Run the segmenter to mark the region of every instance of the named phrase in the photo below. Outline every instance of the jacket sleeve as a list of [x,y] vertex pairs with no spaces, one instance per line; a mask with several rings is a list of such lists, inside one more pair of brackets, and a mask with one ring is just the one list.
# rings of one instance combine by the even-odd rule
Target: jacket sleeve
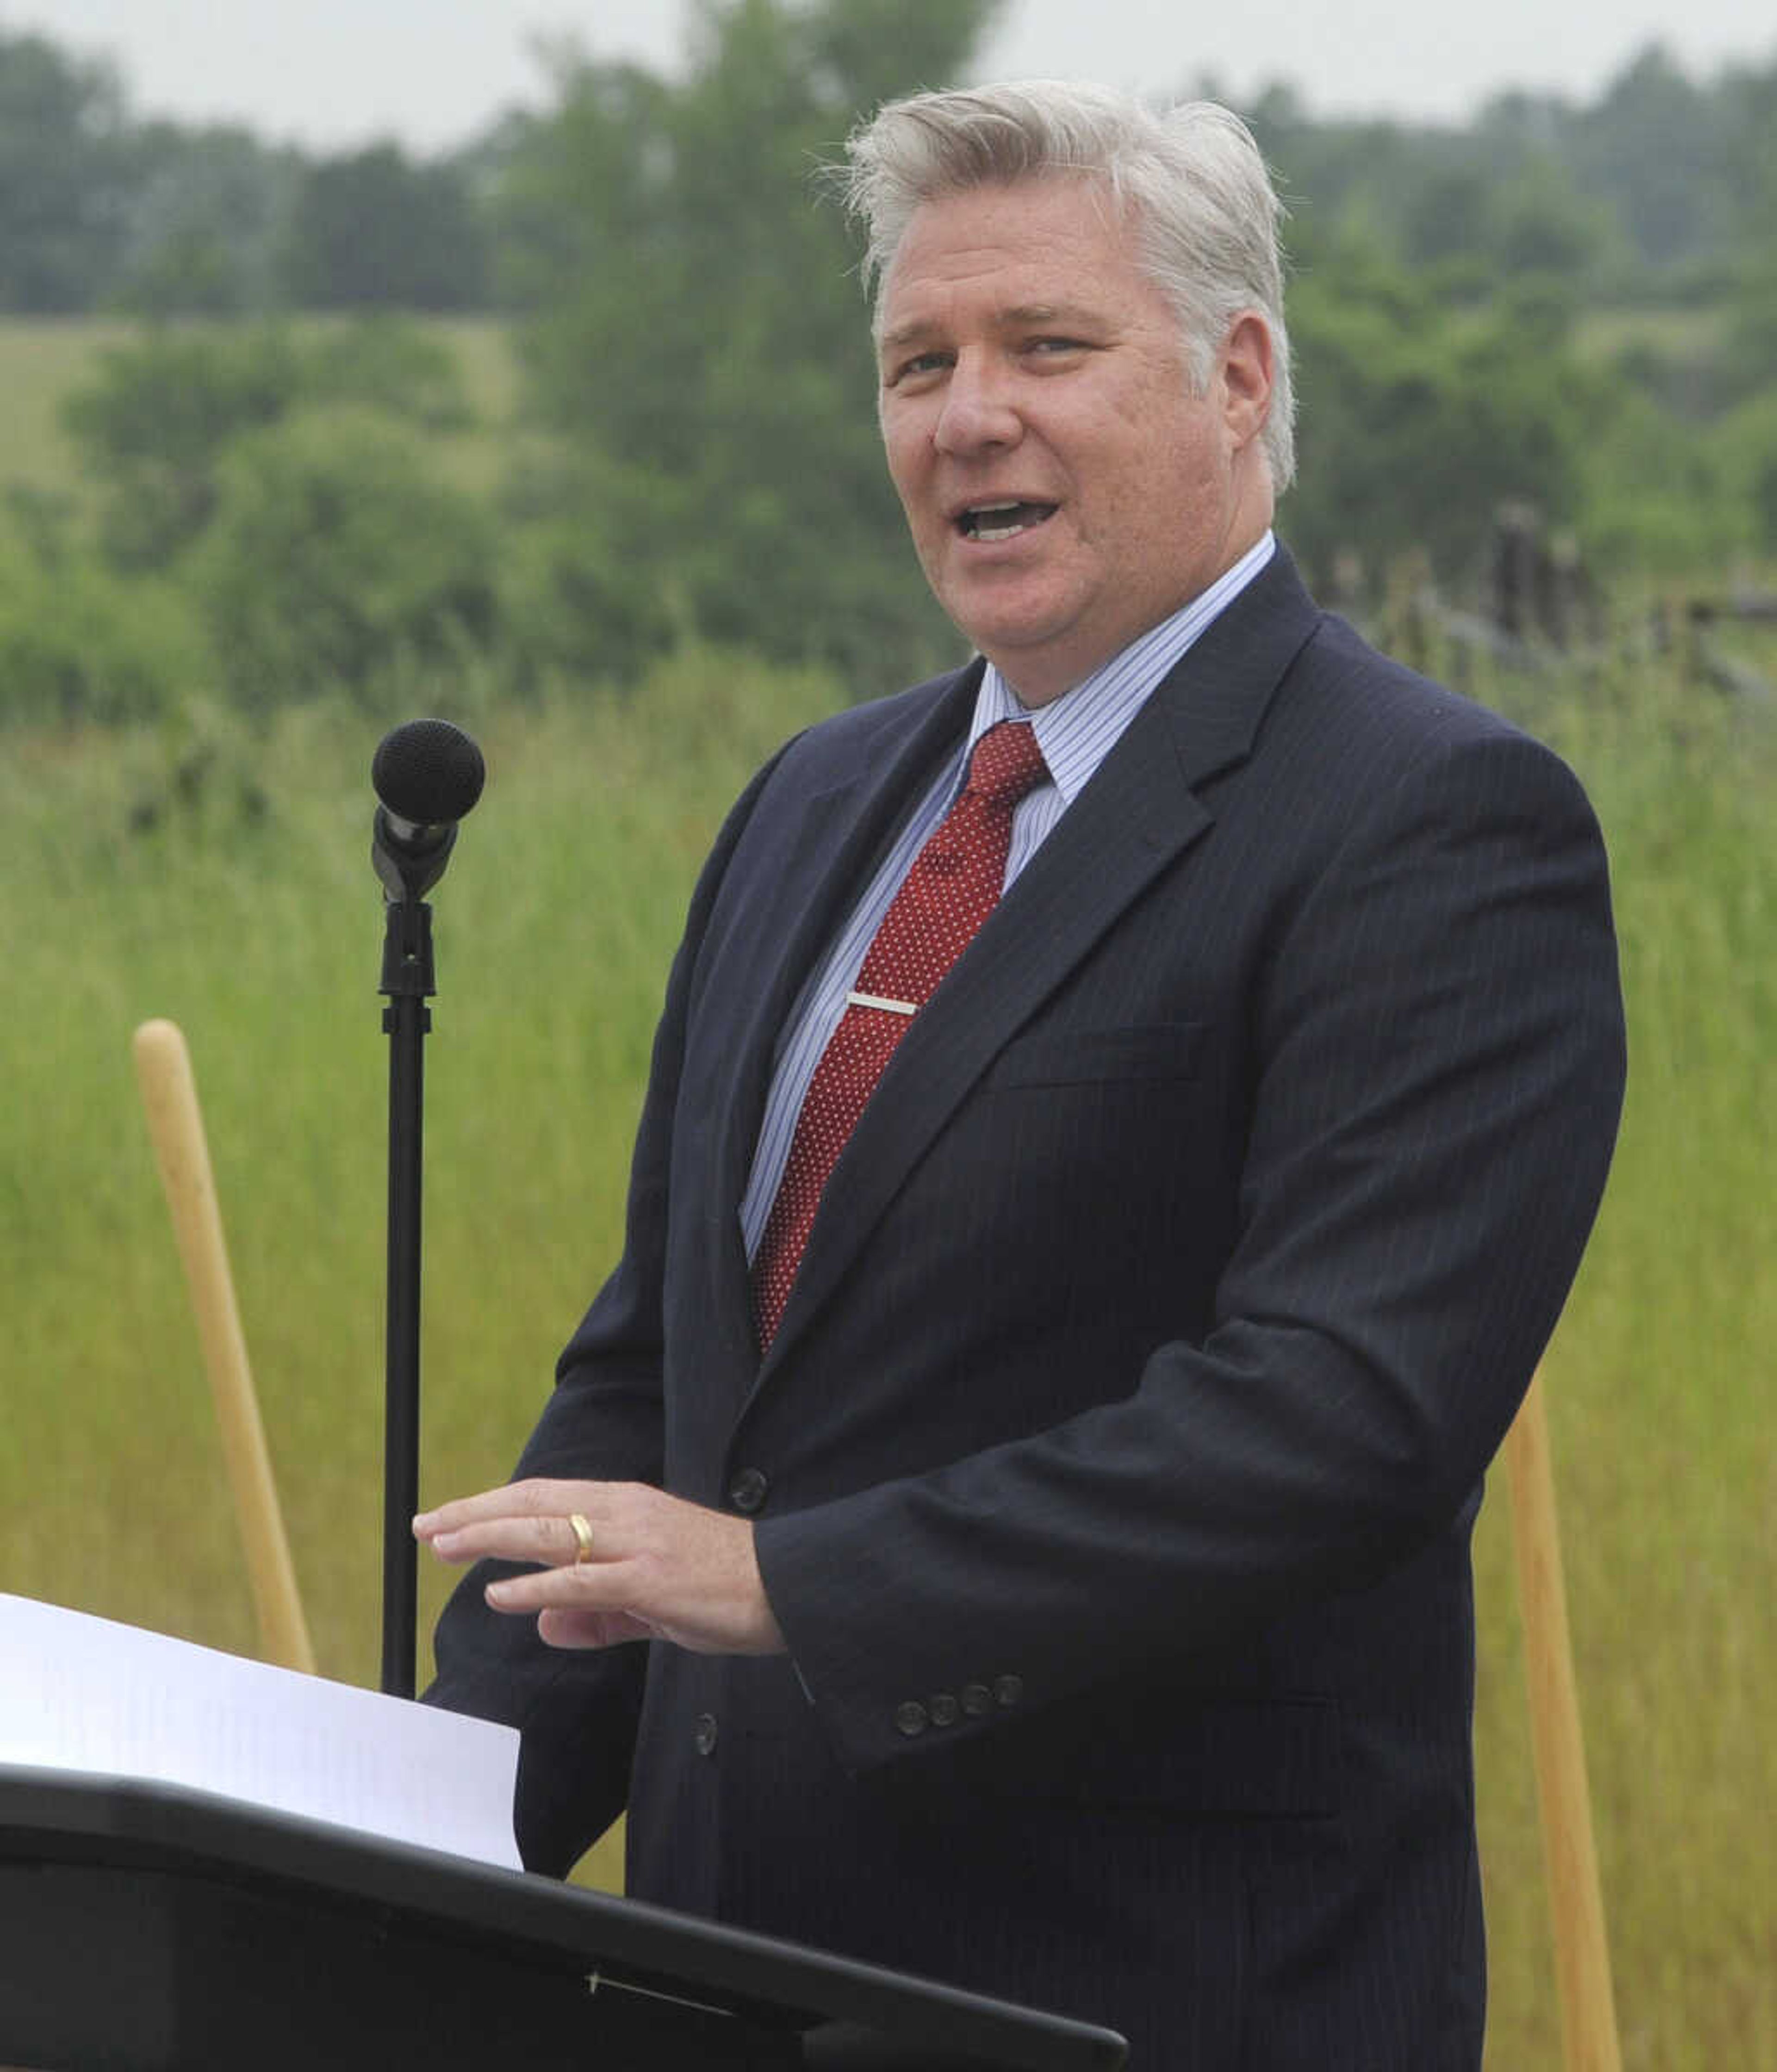
[[[908,1694],[957,1689],[993,1663],[1018,1667],[1024,1714],[1161,1662],[1177,1667],[1310,1603],[1376,1584],[1459,1517],[1508,1424],[1566,1295],[1601,1195],[1625,1075],[1623,1025],[1603,845],[1572,774],[1536,743],[1503,730],[1429,742],[1358,805],[1307,894],[1280,922],[1259,983],[1236,1010],[1248,1023],[1253,1087],[1234,1244],[1219,1279],[1212,1326],[1199,1339],[1160,1344],[1121,1392],[1046,1431],[758,1524],[755,1540],[767,1594],[837,1754],[858,1770],[911,1753],[895,1714]],[[964,1718],[946,1745],[993,1727]]]
[[[656,1033],[629,1180],[623,1253],[559,1361],[554,1390],[512,1477],[661,1482],[663,1455],[662,1285],[672,1139],[688,996],[704,931],[729,859],[777,757],[754,780],[728,816],[695,890]],[[624,1808],[648,1645],[640,1642],[599,1652],[552,1649],[539,1638],[535,1619],[496,1614],[485,1603],[484,1587],[512,1564],[482,1561],[466,1572],[442,1612],[434,1638],[438,1673],[425,1701],[520,1728],[522,1737],[515,1812],[516,1839],[526,1868],[562,1876]]]

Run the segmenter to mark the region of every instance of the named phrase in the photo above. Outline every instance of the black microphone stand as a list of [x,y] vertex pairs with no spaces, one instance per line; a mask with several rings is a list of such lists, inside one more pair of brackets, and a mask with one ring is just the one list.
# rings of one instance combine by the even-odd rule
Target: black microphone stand
[[390,1038],[389,1067],[384,1587],[381,1690],[389,1695],[412,1699],[415,1691],[417,1551],[410,1523],[418,1506],[423,1040],[432,1024],[426,1001],[435,993],[430,907],[419,895],[437,881],[455,840],[455,826],[417,857],[385,841],[384,816],[379,812],[372,857],[385,890],[385,935],[380,992],[388,998],[382,1026]]

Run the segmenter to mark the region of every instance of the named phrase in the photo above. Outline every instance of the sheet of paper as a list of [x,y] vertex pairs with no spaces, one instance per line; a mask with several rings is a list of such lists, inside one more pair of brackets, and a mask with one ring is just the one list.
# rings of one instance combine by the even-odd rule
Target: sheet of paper
[[176,1783],[515,1868],[520,1866],[511,1823],[519,1737],[515,1730],[255,1662],[35,1601],[0,1593],[0,1762]]

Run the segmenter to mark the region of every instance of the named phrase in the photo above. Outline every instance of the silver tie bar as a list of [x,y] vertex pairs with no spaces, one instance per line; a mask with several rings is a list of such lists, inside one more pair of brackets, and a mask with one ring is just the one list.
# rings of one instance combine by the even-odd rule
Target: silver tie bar
[[911,1017],[918,1012],[917,1004],[852,990],[845,997],[847,1005],[878,1009]]

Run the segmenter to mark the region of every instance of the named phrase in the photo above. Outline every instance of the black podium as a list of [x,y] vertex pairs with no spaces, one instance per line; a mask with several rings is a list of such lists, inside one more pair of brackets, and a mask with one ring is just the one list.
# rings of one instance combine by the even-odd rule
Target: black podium
[[779,2072],[779,2068],[1028,2068],[1028,2072],[1112,2072],[1125,2061],[1122,2040],[1100,2029],[640,1904],[171,1786],[41,1770],[0,1767],[0,2065],[43,2072],[331,2072],[422,2066],[426,2072]]

